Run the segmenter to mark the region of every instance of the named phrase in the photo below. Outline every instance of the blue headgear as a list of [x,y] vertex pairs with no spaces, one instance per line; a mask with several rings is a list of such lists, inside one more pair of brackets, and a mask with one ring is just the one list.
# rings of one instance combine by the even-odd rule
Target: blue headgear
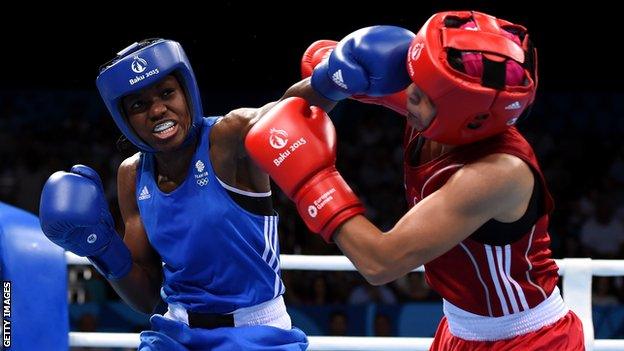
[[129,140],[141,150],[147,152],[153,152],[157,151],[138,136],[129,124],[124,114],[121,101],[123,97],[147,87],[153,84],[172,73],[176,73],[181,85],[185,91],[187,103],[191,112],[192,124],[185,143],[196,136],[203,116],[199,91],[194,74],[187,57],[180,44],[174,41],[161,39],[151,39],[139,43],[135,43],[120,51],[115,58],[102,66],[96,80],[96,84],[105,103],[119,129]]

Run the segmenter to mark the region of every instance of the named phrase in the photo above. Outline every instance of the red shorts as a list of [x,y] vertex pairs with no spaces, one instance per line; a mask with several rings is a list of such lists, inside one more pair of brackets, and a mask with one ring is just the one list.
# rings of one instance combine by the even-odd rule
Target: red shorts
[[509,350],[554,351],[574,351],[585,350],[582,324],[579,318],[570,310],[566,315],[555,323],[541,328],[535,331],[509,339],[494,341],[472,341],[461,339],[452,335],[449,330],[447,321],[445,316],[441,321],[436,332],[430,351],[505,351]]

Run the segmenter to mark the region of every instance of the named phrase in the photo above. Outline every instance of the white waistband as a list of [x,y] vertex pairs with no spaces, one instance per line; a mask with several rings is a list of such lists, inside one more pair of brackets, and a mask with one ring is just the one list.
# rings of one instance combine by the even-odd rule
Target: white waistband
[[[253,306],[239,309],[233,312],[234,318],[234,323],[235,327],[259,325],[266,325],[288,330],[292,328],[291,320],[286,310],[282,295],[272,300]],[[188,313],[180,304],[169,304],[168,309],[164,316],[166,318],[184,323],[188,325]]]
[[556,286],[551,295],[545,300],[535,307],[528,310],[500,317],[491,317],[478,315],[465,311],[445,300],[443,302],[444,313],[447,319],[451,334],[457,337],[465,340],[484,341],[491,341],[507,339],[534,331],[546,326],[554,323],[566,315],[569,310],[560,295],[559,289]]

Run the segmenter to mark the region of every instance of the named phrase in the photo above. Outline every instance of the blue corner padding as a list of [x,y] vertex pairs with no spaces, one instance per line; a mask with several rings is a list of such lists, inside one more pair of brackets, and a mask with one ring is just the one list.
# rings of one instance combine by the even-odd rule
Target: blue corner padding
[[[10,322],[11,336],[11,347],[6,350],[17,351],[47,350],[52,351],[67,351],[69,326],[67,299],[67,268],[63,250],[49,241],[41,231],[38,218],[32,214],[0,202],[0,276],[3,281],[3,291],[7,280],[11,282],[11,309],[10,318],[3,318]],[[5,297],[3,294],[3,307],[6,307]]]

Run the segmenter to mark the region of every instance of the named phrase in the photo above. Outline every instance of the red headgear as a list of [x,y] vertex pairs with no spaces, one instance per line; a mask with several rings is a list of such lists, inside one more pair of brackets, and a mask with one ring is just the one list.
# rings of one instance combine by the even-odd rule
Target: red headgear
[[411,79],[433,102],[437,110],[436,116],[422,135],[440,143],[456,145],[474,142],[502,132],[509,126],[514,125],[521,115],[534,100],[537,83],[537,53],[530,43],[526,28],[479,12],[469,11],[440,12],[432,16],[420,30],[412,42],[408,52],[407,67]]

